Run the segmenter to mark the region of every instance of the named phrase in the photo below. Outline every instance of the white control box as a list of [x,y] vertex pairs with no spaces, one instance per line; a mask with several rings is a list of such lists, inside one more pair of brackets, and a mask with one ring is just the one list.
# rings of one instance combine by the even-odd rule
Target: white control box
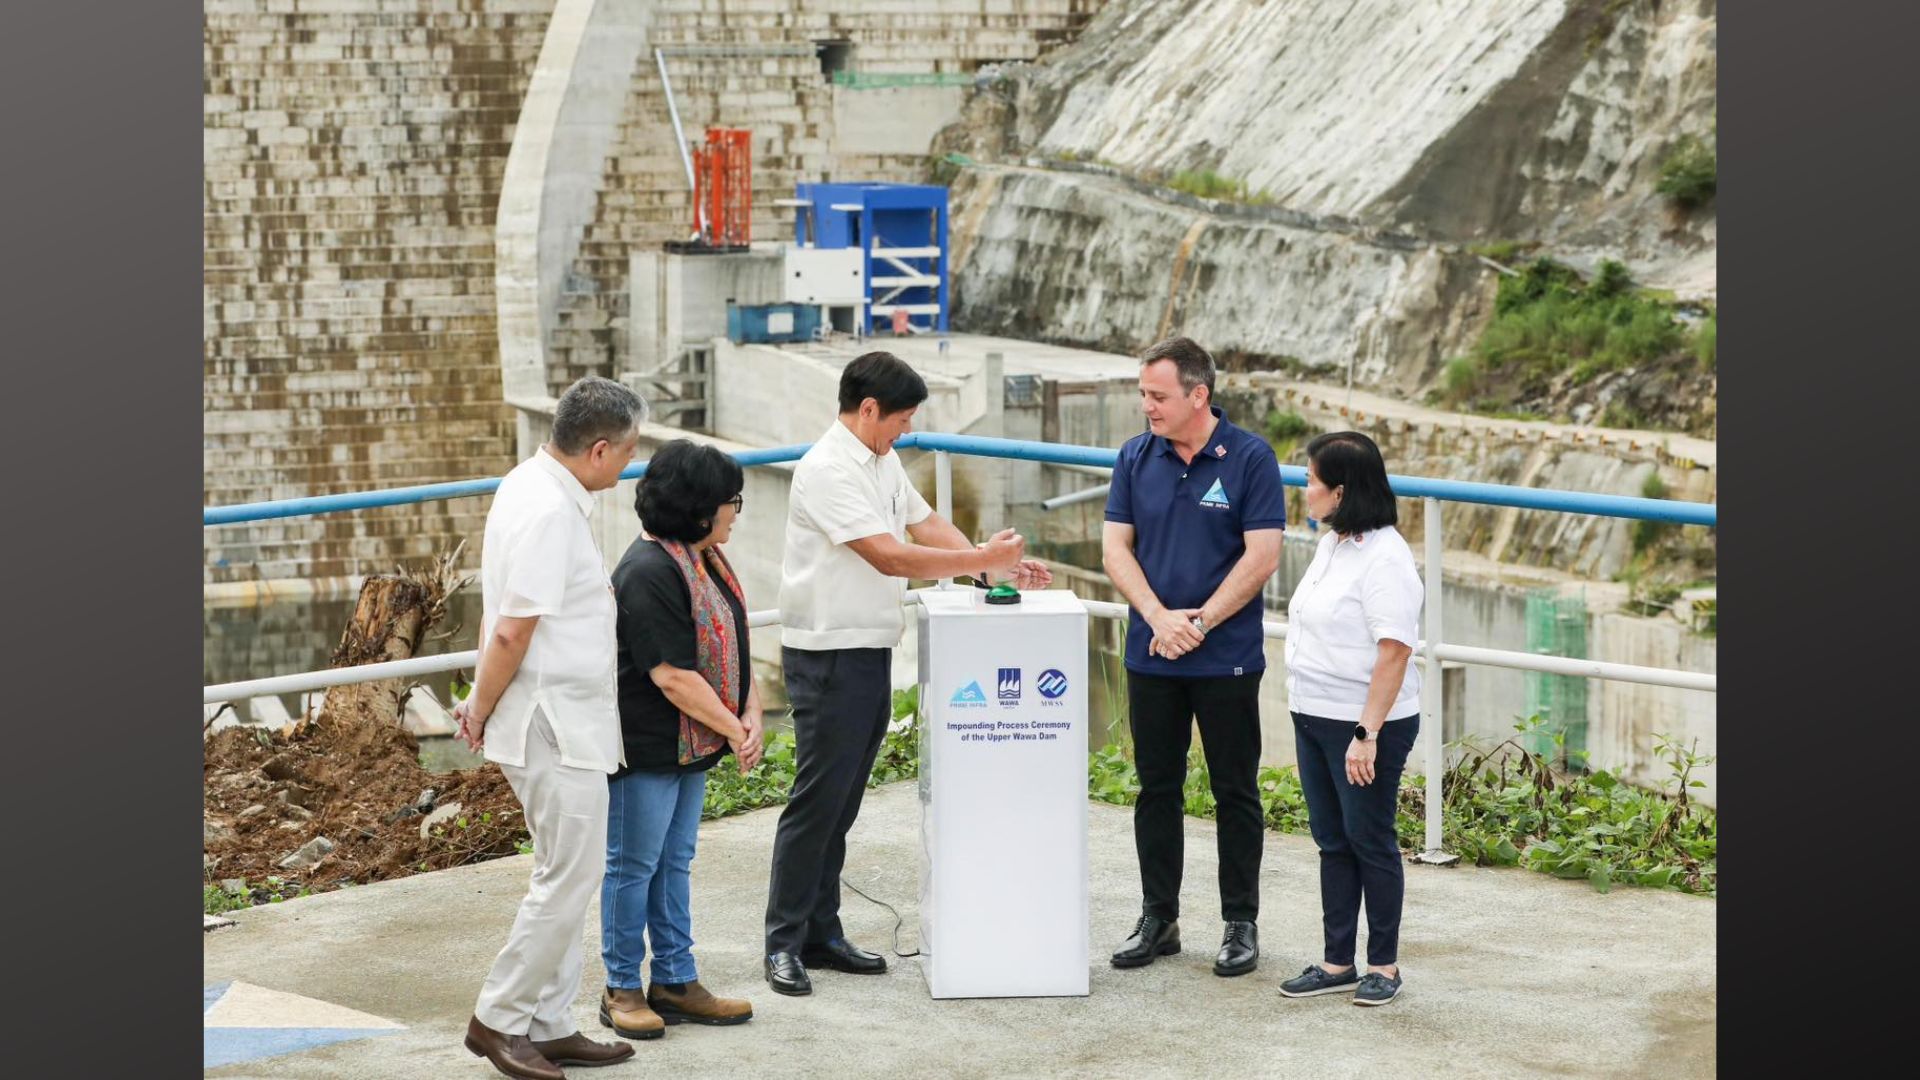
[[786,250],[784,264],[784,298],[786,302],[839,306],[864,304],[867,299],[867,284],[864,277],[864,252],[858,248],[824,249],[789,246]]
[[1018,605],[986,605],[982,589],[925,590],[919,611],[922,841],[920,919],[924,971],[932,998],[1069,996],[1089,994],[1090,917],[1087,842],[1087,611],[1065,590],[1029,591]]

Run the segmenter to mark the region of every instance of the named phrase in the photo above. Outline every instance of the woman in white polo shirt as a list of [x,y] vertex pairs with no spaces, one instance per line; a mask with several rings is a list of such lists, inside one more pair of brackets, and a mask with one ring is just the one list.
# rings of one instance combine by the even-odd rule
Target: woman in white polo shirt
[[[1296,735],[1298,770],[1320,859],[1324,959],[1280,986],[1289,998],[1350,991],[1356,1005],[1383,1005],[1394,999],[1402,983],[1396,960],[1403,894],[1403,870],[1394,820],[1399,779],[1419,731],[1420,672],[1408,664],[1417,635],[1424,591],[1408,545],[1395,527],[1397,512],[1381,453],[1368,436],[1352,431],[1322,434],[1308,444],[1307,514],[1328,526],[1304,577],[1288,602],[1287,693]],[[1367,974],[1355,968],[1358,917],[1363,898],[1368,916]]]

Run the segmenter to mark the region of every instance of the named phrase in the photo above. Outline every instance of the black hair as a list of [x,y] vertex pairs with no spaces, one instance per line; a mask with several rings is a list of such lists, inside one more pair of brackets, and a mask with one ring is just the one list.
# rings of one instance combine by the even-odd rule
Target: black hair
[[1189,395],[1198,386],[1205,385],[1209,391],[1208,398],[1211,403],[1215,387],[1216,365],[1211,355],[1190,338],[1179,336],[1158,343],[1150,347],[1141,357],[1140,362],[1143,367],[1162,360],[1170,361],[1175,365],[1182,390]]
[[1306,452],[1315,474],[1328,489],[1345,487],[1338,508],[1322,523],[1343,534],[1361,533],[1398,523],[1397,502],[1390,488],[1382,454],[1373,440],[1356,430],[1321,434],[1308,443]]
[[717,509],[744,489],[743,469],[733,457],[711,446],[695,443],[686,439],[676,439],[663,444],[652,456],[636,488],[635,509],[647,533],[656,538],[695,544],[710,534]]
[[553,445],[563,454],[576,455],[591,449],[594,444],[603,439],[617,444],[635,436],[638,425],[646,419],[648,410],[643,400],[631,388],[612,380],[596,376],[584,376],[565,390],[556,405],[551,434]]
[[851,361],[842,372],[838,391],[839,411],[844,414],[857,412],[866,398],[875,399],[883,416],[918,406],[928,398],[929,392],[924,379],[909,365],[892,354],[884,351],[870,351]]

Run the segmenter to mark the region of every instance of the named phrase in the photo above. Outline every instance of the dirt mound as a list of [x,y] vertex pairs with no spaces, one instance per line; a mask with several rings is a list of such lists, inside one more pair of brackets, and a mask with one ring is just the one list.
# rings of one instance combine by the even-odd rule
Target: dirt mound
[[[515,854],[529,838],[520,806],[497,765],[436,775],[420,766],[417,740],[402,728],[323,716],[280,733],[245,726],[226,729],[206,741],[204,756],[204,808],[208,883],[244,878],[251,889],[271,875],[286,883],[277,892],[295,896],[302,887],[316,891],[395,878]],[[455,803],[460,807],[420,835],[426,817]],[[282,861],[303,851],[309,857],[286,867]]]

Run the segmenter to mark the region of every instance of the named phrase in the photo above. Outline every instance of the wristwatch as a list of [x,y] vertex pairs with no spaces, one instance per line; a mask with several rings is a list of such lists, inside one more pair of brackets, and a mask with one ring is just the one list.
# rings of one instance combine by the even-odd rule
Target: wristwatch
[[1209,628],[1203,616],[1197,615],[1191,620],[1191,624],[1200,632],[1203,637],[1208,633]]
[[1355,741],[1365,742],[1374,737],[1373,733],[1362,723],[1356,723],[1354,734]]

